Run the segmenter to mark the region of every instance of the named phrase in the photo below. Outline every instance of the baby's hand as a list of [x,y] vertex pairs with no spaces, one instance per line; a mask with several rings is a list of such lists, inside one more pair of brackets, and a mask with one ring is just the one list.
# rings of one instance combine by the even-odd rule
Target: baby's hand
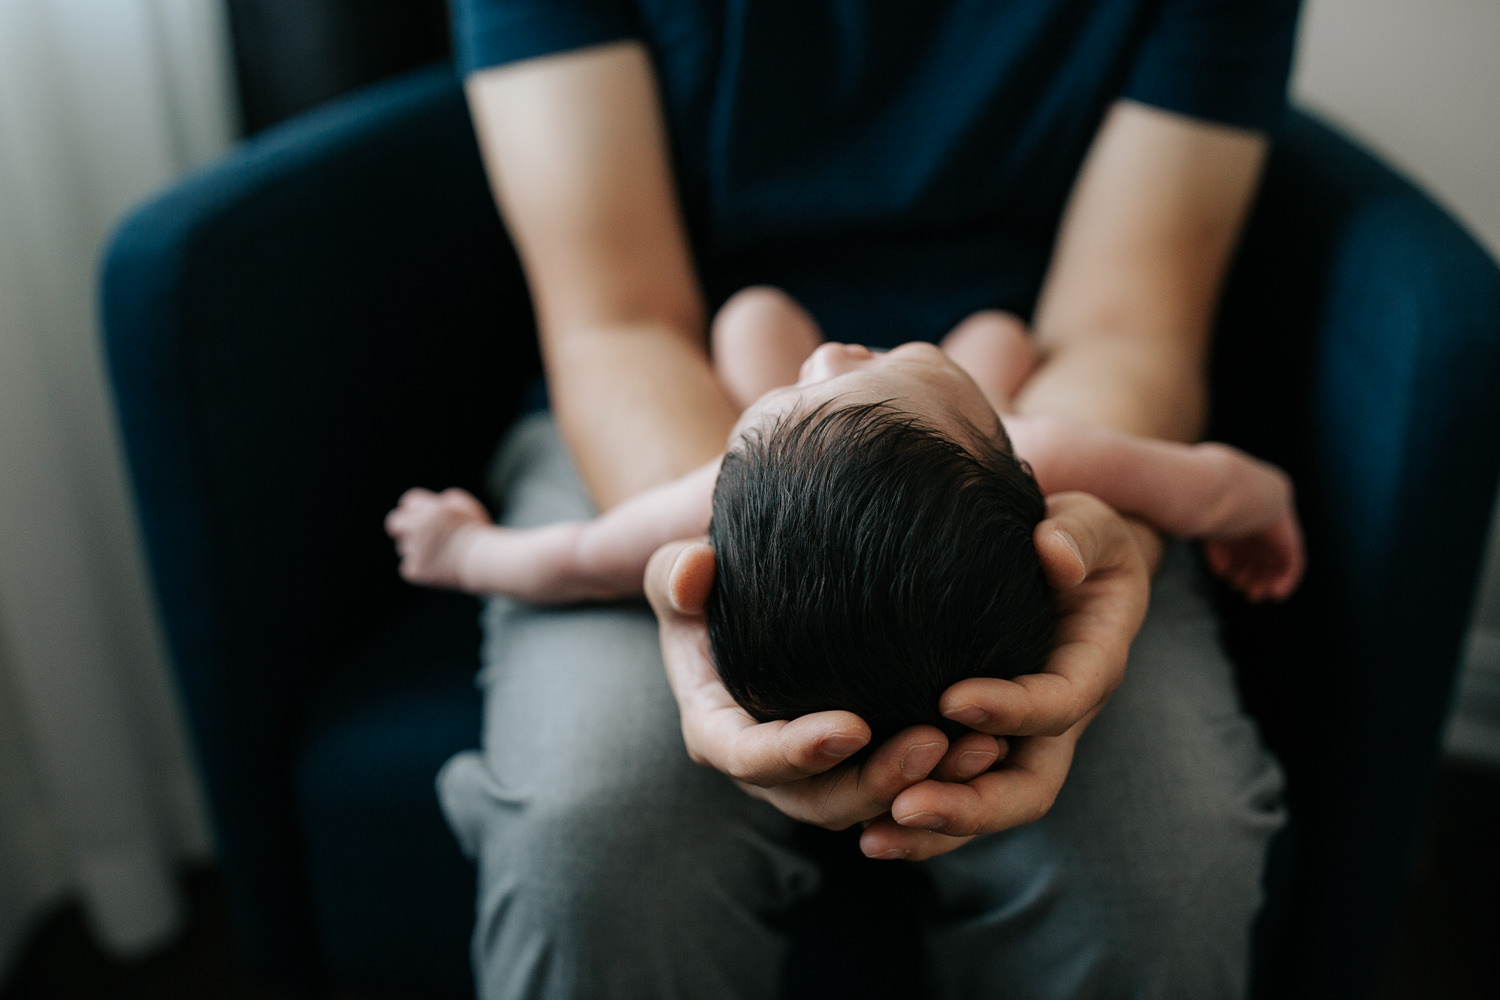
[[410,582],[428,586],[464,589],[461,573],[467,538],[473,528],[491,524],[491,519],[483,506],[471,493],[458,489],[448,489],[439,494],[423,489],[411,489],[401,497],[397,507],[386,516],[385,529],[395,540],[401,557],[400,574]]
[[1266,600],[1283,601],[1296,590],[1305,569],[1305,551],[1300,527],[1295,512],[1289,508],[1268,528],[1250,535],[1225,538],[1209,538],[1204,541],[1205,556],[1212,571],[1256,604]]

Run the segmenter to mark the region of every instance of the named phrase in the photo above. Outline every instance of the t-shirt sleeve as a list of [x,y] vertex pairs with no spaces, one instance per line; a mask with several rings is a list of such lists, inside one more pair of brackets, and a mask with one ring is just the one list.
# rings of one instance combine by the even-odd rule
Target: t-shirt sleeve
[[456,69],[465,77],[476,71],[524,59],[573,50],[639,35],[637,24],[629,4],[620,0],[450,0]]
[[1284,112],[1300,0],[1165,0],[1139,49],[1122,96],[1195,118],[1255,129],[1274,128]]

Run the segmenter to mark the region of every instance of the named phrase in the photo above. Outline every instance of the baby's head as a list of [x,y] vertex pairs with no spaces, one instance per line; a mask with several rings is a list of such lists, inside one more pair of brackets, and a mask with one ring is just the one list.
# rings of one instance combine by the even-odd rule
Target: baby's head
[[938,696],[955,681],[972,676],[1012,676],[1041,669],[1052,649],[1053,605],[1031,536],[1046,506],[1033,476],[1012,453],[1002,427],[973,382],[931,345],[908,345],[885,355],[827,344],[809,360],[797,385],[764,398],[741,419],[715,489],[710,537],[718,566],[706,611],[714,659],[729,692],[757,719],[790,718],[825,709],[851,710],[867,720],[878,739],[914,723],[946,725],[938,714]]

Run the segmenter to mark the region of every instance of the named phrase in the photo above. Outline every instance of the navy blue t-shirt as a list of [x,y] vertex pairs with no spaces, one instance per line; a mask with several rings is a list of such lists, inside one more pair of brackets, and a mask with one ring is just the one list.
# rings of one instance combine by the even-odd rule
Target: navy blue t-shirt
[[1064,204],[1085,152],[1111,102],[1122,97],[1201,119],[1257,129],[1273,128],[1283,110],[1299,0],[453,0],[455,47],[462,72],[628,38],[643,40],[657,70],[680,193],[702,279],[712,302],[749,283],[773,283],[809,306],[830,338],[877,344],[937,338],[966,313],[988,305],[1030,312]]

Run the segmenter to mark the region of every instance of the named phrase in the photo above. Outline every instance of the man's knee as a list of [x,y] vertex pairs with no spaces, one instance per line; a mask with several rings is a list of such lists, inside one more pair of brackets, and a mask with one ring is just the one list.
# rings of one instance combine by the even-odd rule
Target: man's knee
[[1111,965],[1128,970],[1130,979],[1151,986],[1140,995],[1167,997],[1237,997],[1247,988],[1252,928],[1264,900],[1264,876],[1271,840],[1285,821],[1280,768],[1261,748],[1252,724],[1242,718],[1223,722],[1223,732],[1196,756],[1178,750],[1153,760],[1148,752],[1138,763],[1150,773],[1141,783],[1139,808],[1116,816],[1092,843],[1087,869],[1100,890],[1112,948]]
[[1162,810],[1150,824],[1097,814],[1081,828],[1066,806],[1032,826],[975,843],[950,859],[929,862],[947,918],[935,927],[931,940],[938,984],[944,996],[1006,995],[1018,998],[1236,998],[1247,988],[1252,926],[1262,899],[1262,874],[1268,840],[1281,821],[1278,807],[1219,798],[1211,792],[1179,809],[1155,801],[1145,811]]
[[693,898],[746,894],[794,899],[809,892],[817,878],[816,869],[785,847],[790,821],[740,792],[719,774],[695,768],[682,773],[595,771],[568,783],[548,787],[506,788],[476,752],[454,758],[440,776],[441,795],[449,821],[489,882],[499,878],[516,891],[553,898],[547,907],[580,907],[597,913],[614,909],[637,914],[654,900],[667,906],[688,905]]
[[[443,770],[440,787],[446,813],[479,866],[479,893],[474,941],[476,964],[482,983],[503,979],[505,987],[485,987],[497,995],[569,995],[672,996],[667,983],[702,983],[710,995],[762,995],[771,988],[783,943],[765,917],[812,893],[818,878],[816,867],[785,845],[784,818],[766,813],[731,785],[725,790],[745,801],[704,792],[699,782],[665,774],[596,774],[565,787],[506,789],[477,753],[458,757]],[[734,982],[732,969],[748,967],[766,983]]]
[[1270,841],[1283,820],[1279,805],[1259,804],[1228,796],[1206,797],[1144,850],[1128,853],[1116,890],[1120,958],[1136,969],[1141,981],[1156,984],[1159,996],[1242,997],[1247,987],[1253,923],[1264,901],[1264,875]]

